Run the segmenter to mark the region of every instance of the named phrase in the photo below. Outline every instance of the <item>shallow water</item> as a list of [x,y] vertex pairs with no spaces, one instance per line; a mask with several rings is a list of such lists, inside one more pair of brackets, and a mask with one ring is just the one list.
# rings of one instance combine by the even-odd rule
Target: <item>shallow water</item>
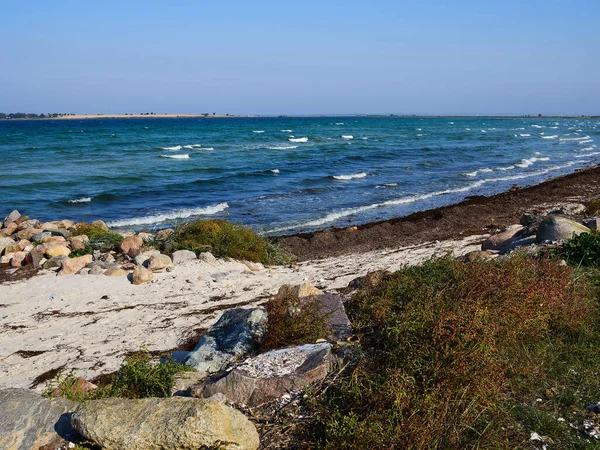
[[525,186],[596,163],[600,154],[600,119],[356,118],[326,118],[168,119],[107,119],[28,121],[0,121],[0,154],[4,162],[0,182],[0,216],[15,208],[39,220],[94,220],[100,217],[112,226],[129,228],[162,227],[194,218],[223,217],[249,225],[262,232],[283,234],[365,222],[401,216],[423,209],[454,203],[470,195],[484,195],[503,191],[515,184]]

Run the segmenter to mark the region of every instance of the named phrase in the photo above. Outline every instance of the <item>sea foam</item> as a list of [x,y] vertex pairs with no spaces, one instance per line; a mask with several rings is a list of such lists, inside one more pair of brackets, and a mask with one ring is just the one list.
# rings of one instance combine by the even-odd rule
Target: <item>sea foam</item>
[[342,139],[349,140],[354,139],[354,136],[350,135],[342,135],[341,137]]
[[367,177],[367,173],[363,172],[360,173],[344,175],[339,175],[333,176],[333,179],[341,181],[345,181],[355,179],[359,179]]
[[464,173],[465,176],[474,177],[478,175],[480,173],[486,173],[493,172],[493,169],[489,168],[482,168],[484,169],[479,169],[472,172],[466,173]]
[[543,157],[539,158],[538,157],[535,157],[527,159],[522,159],[517,163],[515,164],[517,167],[526,168],[539,161],[547,161],[551,158],[547,157]]
[[67,201],[70,203],[86,203],[91,202],[92,198],[90,197],[81,197],[83,198],[71,199]]
[[125,219],[108,222],[107,225],[111,227],[126,227],[131,226],[156,224],[169,221],[188,218],[198,216],[213,215],[225,210],[230,206],[225,202],[205,207],[185,209],[180,209],[160,214]]
[[189,154],[178,154],[174,155],[159,155],[164,158],[177,159],[188,159],[190,158]]
[[161,147],[162,150],[173,151],[178,151],[182,149],[182,146],[180,145],[176,145],[178,146],[166,147]]
[[308,138],[306,137],[303,137],[299,138],[289,138],[290,143],[291,142],[302,143],[308,142]]

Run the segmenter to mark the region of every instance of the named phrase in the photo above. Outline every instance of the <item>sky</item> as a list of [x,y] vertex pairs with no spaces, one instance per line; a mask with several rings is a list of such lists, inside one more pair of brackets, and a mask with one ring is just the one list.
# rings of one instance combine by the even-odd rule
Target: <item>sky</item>
[[225,113],[246,115],[317,114],[600,114],[600,0],[482,0],[260,1],[200,1],[106,0],[93,2],[32,0],[0,2],[0,112],[131,113]]

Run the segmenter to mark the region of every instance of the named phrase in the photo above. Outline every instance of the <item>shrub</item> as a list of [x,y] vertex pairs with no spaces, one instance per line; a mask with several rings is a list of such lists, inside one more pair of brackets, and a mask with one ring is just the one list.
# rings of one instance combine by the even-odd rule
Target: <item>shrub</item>
[[503,261],[467,264],[446,258],[431,260],[420,266],[403,269],[374,286],[363,289],[346,305],[366,355],[351,369],[335,377],[335,382],[314,394],[312,405],[318,420],[311,429],[319,446],[328,449],[398,449],[529,448],[530,432],[539,432],[556,448],[582,448],[586,443],[569,427],[555,422],[559,416],[575,421],[574,410],[584,411],[586,404],[598,401],[597,381],[600,373],[600,315],[593,293],[582,277],[573,277],[573,270],[548,259],[534,260],[522,254]]
[[600,267],[600,233],[592,229],[592,232],[575,235],[570,241],[565,241],[562,247],[556,252],[560,255],[571,265],[596,268]]
[[260,262],[264,264],[281,264],[289,261],[289,257],[280,249],[272,244],[267,239],[260,236],[253,230],[238,223],[232,223],[222,219],[207,219],[181,225],[176,229],[174,234],[167,240],[166,245],[176,250],[186,249],[199,253],[205,251],[211,251],[215,256]]
[[75,231],[73,232],[72,236],[85,235],[89,238],[88,247],[94,250],[100,250],[111,249],[117,246],[123,239],[123,237],[117,233],[109,231],[102,227],[82,222],[84,223],[79,224]]
[[169,358],[159,364],[148,351],[143,349],[126,358],[124,363],[116,374],[106,378],[103,382],[99,383],[97,388],[89,391],[82,390],[79,386],[79,378],[75,376],[73,371],[59,373],[55,379],[51,381],[45,391],[46,397],[58,396],[80,402],[88,400],[112,397],[130,398],[169,397],[175,373],[195,370],[188,366],[180,364]]
[[293,297],[275,297],[266,304],[268,315],[267,329],[261,347],[262,351],[311,343],[321,338],[326,338],[332,332],[327,320],[327,314],[323,313],[318,299],[314,298],[303,300]]
[[598,215],[600,212],[600,198],[596,199],[594,199],[588,202],[586,206],[586,210],[587,214],[592,215]]

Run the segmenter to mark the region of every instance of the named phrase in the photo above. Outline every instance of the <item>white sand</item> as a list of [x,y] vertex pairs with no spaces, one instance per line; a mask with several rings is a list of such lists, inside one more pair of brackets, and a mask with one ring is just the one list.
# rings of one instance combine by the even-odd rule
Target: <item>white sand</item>
[[[168,350],[176,347],[196,330],[211,326],[225,309],[238,305],[247,307],[265,302],[269,296],[275,294],[282,284],[308,281],[328,292],[346,286],[352,279],[378,269],[395,270],[406,264],[416,264],[437,253],[452,251],[457,256],[478,249],[484,236],[472,236],[459,241],[446,241],[393,250],[377,251],[301,263],[297,268],[275,267],[252,271],[240,262],[220,261],[213,266],[201,261],[192,261],[177,267],[171,272],[157,273],[153,282],[138,286],[130,284],[126,277],[115,278],[102,275],[72,275],[59,277],[50,272],[25,281],[0,286],[0,388],[15,387],[30,387],[37,376],[60,367],[77,369],[79,374],[89,379],[101,374],[116,371],[127,353],[138,350],[143,343],[150,350]],[[22,352],[44,352],[34,356]]]

